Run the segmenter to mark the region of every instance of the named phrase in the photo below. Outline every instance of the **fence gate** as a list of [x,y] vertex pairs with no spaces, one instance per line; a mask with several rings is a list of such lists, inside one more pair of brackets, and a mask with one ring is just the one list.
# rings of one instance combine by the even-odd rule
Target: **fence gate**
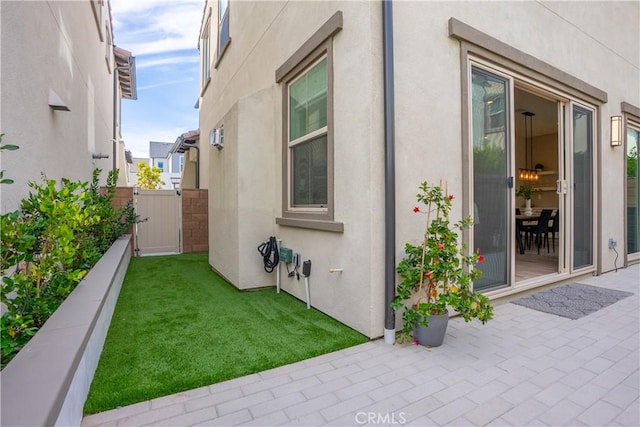
[[180,214],[180,196],[176,190],[146,190],[138,189],[134,194],[136,211],[140,219],[147,220],[137,224],[135,232],[135,249],[136,255],[165,254],[175,254],[181,252],[180,243],[181,223]]

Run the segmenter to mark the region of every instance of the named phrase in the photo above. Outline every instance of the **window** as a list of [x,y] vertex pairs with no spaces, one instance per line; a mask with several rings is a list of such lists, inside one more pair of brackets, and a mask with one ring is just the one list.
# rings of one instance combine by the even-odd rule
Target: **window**
[[102,29],[101,25],[102,19],[103,14],[104,0],[90,0],[99,36],[100,41],[104,41]]
[[320,209],[325,211],[328,201],[327,192],[327,61],[326,55],[313,65],[303,74],[288,85],[289,158],[291,174],[290,178],[291,196],[290,207],[295,208]]
[[164,162],[162,161],[158,161],[157,167],[162,171],[160,172],[164,172]]
[[218,5],[218,42],[217,51],[216,66],[222,57],[227,47],[231,40],[229,36],[229,0],[219,0]]
[[282,111],[283,115],[283,146],[282,175],[283,179],[282,218],[276,218],[276,223],[281,225],[337,232],[343,232],[343,223],[334,222],[333,161],[333,78],[332,37],[342,29],[342,12],[338,11],[319,29],[281,66],[276,71],[276,83],[282,83],[283,93]]
[[207,84],[210,80],[210,46],[210,18],[207,18],[206,24],[205,24],[201,39],[201,80],[201,87],[205,88]]
[[185,156],[184,155],[180,155],[179,158],[179,172],[182,172],[184,167]]
[[113,68],[112,64],[113,56],[114,58],[113,51],[113,47],[110,28],[108,24],[105,24],[106,43],[105,44],[106,46],[105,59],[109,73],[111,74]]

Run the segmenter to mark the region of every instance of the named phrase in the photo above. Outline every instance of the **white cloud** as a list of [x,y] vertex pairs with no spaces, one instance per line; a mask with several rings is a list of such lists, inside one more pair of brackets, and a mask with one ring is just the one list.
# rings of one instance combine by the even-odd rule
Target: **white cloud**
[[157,0],[153,1],[149,0],[136,1],[128,0],[111,0],[115,43],[120,46],[132,52],[135,56],[182,50],[197,49],[198,37],[204,4],[202,0],[187,0],[179,1]]
[[[198,128],[198,112],[192,108],[192,102],[187,106],[162,103],[162,108],[153,102],[155,92],[161,92],[165,97],[176,91],[184,91],[180,84],[197,81],[199,77],[199,55],[197,51],[199,32],[205,1],[201,0],[110,0],[115,44],[131,52],[136,58],[136,66],[140,71],[137,77],[138,91],[145,95],[123,109],[122,124],[122,135],[127,149],[131,151],[134,157],[149,157],[149,141],[174,142],[179,134]],[[193,101],[198,97],[197,88],[194,88]]]
[[159,66],[179,64],[194,63],[199,63],[199,57],[195,55],[191,56],[177,56],[160,58],[150,59],[141,58],[136,61],[136,69],[149,68]]
[[181,79],[173,80],[172,80],[156,83],[143,86],[138,86],[137,89],[139,91],[166,86],[183,83],[194,81],[194,78],[190,77]]

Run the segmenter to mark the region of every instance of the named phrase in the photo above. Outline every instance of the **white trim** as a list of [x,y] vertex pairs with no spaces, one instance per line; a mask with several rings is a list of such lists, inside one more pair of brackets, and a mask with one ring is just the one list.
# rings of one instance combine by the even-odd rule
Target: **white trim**
[[323,135],[323,134],[327,134],[328,130],[328,126],[326,124],[325,126],[316,130],[306,134],[292,141],[288,141],[288,147],[291,148],[296,146],[300,144],[316,138]]

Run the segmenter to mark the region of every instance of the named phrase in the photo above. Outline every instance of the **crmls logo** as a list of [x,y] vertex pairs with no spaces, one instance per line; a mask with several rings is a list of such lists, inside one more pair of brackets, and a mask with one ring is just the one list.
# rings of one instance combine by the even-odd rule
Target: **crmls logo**
[[355,416],[356,422],[360,425],[366,424],[375,425],[402,425],[406,423],[405,412],[394,413],[394,412],[389,413],[367,412],[358,412]]

